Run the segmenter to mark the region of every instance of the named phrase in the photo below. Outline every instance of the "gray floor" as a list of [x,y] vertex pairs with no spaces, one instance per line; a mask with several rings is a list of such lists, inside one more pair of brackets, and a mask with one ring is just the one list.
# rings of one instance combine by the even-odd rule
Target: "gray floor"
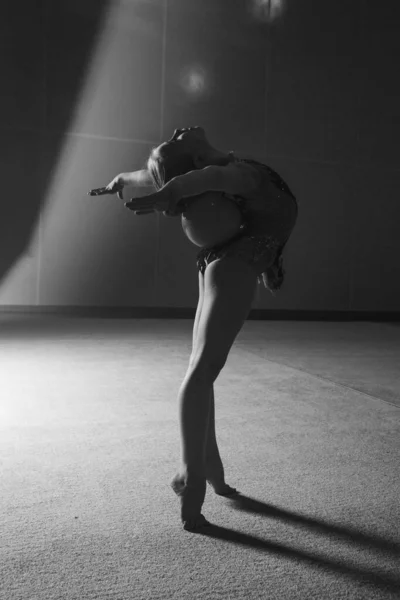
[[186,370],[191,344],[192,320],[113,320],[1,315],[0,335],[2,495],[1,587],[7,600],[57,599],[236,599],[392,599],[400,597],[399,469],[400,459],[400,328],[398,324],[362,322],[350,323],[247,321],[233,347],[226,366],[215,384],[217,435],[228,481],[242,492],[234,502],[221,498],[208,489],[203,513],[213,526],[203,535],[189,534],[180,527],[178,500],[167,485],[179,462],[179,438],[176,395]]

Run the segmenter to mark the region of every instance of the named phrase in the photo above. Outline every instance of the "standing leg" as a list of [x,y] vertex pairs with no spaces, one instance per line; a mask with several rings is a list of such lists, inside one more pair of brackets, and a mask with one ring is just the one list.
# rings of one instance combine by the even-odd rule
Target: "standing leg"
[[[217,443],[215,425],[215,410],[214,387],[212,385],[209,412],[209,417],[207,429],[206,452],[206,478],[217,494],[225,496],[235,495],[237,491],[233,488],[225,483],[224,474],[224,470]],[[199,286],[199,298],[193,327],[192,348],[192,356],[196,356],[196,349],[198,328],[201,315],[204,297],[204,276],[200,270],[198,274]]]
[[225,477],[223,463],[219,451],[216,437],[215,422],[215,407],[214,386],[212,386],[210,403],[207,435],[206,444],[206,478],[217,494],[224,496],[233,496],[237,494],[237,490],[225,483]]
[[191,357],[189,368],[179,393],[180,416],[182,447],[182,470],[171,482],[172,487],[181,499],[181,515],[185,529],[195,529],[203,524],[205,520],[200,511],[205,498],[206,484],[206,443],[212,387],[215,380],[225,364],[234,341],[249,313],[256,289],[257,274],[254,268],[239,258],[233,257],[225,257],[208,264],[205,274],[205,295],[198,326],[196,348]]
[[[200,511],[206,494],[205,463],[205,449],[209,418],[210,394],[213,385],[213,381],[200,385],[196,384],[196,379],[189,367],[179,392],[178,398],[180,414],[181,444],[182,464],[179,472],[171,482],[171,487],[181,499],[181,519],[184,524],[186,530],[195,529],[207,524]],[[196,353],[196,344],[198,327],[201,316],[204,296],[204,275],[200,270],[198,274],[199,286],[199,296],[193,329],[191,363]],[[192,438],[193,445],[191,451],[188,442],[188,436]],[[199,453],[199,447],[203,449]]]
[[201,514],[201,509],[206,495],[206,445],[211,393],[213,382],[216,377],[212,373],[211,369],[206,368],[189,366],[178,395],[181,433],[181,449],[182,463],[179,472],[172,480],[171,487],[181,499],[181,519],[184,524],[184,529],[193,530],[209,524]]

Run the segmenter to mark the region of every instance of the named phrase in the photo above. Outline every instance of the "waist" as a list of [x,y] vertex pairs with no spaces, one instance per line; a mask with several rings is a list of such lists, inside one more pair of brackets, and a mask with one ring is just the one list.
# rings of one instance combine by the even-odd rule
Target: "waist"
[[296,199],[292,194],[284,193],[279,189],[277,194],[271,194],[262,204],[258,203],[247,202],[246,206],[242,212],[246,234],[263,235],[271,235],[284,242],[289,236],[296,222],[298,213],[298,207]]

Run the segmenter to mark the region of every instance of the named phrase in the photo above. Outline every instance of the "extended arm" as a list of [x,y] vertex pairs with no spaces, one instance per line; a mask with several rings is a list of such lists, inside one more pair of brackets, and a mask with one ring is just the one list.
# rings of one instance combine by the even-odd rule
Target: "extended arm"
[[123,174],[126,182],[125,185],[129,186],[138,187],[153,187],[153,181],[149,172],[146,168],[139,170]]
[[180,201],[188,197],[200,195],[208,191],[222,192],[232,196],[250,197],[260,184],[260,176],[256,170],[241,163],[235,164],[224,167],[211,165],[201,169],[192,171],[175,177],[165,184],[161,189],[154,193],[140,198],[133,198],[124,205],[137,214],[146,214],[156,211],[162,211],[165,216],[179,216],[184,209]]
[[170,180],[163,188],[169,188],[175,197],[184,198],[199,195],[208,191],[218,191],[233,195],[246,195],[253,192],[259,184],[259,176],[257,171],[247,165],[234,163],[223,167],[213,165],[178,176]]
[[91,196],[98,196],[117,193],[118,196],[122,201],[123,197],[123,191],[125,186],[140,187],[153,187],[153,181],[150,174],[146,168],[132,172],[125,172],[118,175],[105,187],[92,189],[87,194]]

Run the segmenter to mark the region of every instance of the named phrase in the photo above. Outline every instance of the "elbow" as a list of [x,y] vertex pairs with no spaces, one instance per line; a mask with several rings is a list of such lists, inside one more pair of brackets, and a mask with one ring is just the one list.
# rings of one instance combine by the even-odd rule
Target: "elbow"
[[213,165],[211,165],[204,168],[203,170],[205,173],[205,180],[207,183],[207,191],[224,192],[229,194],[228,186],[229,188],[229,183],[226,179],[224,175],[224,167]]
[[191,171],[183,175],[177,177],[173,179],[173,185],[177,192],[182,197],[188,197],[200,195],[209,191],[225,191],[224,186],[224,179],[222,175],[221,168],[213,165],[211,165],[200,169]]

